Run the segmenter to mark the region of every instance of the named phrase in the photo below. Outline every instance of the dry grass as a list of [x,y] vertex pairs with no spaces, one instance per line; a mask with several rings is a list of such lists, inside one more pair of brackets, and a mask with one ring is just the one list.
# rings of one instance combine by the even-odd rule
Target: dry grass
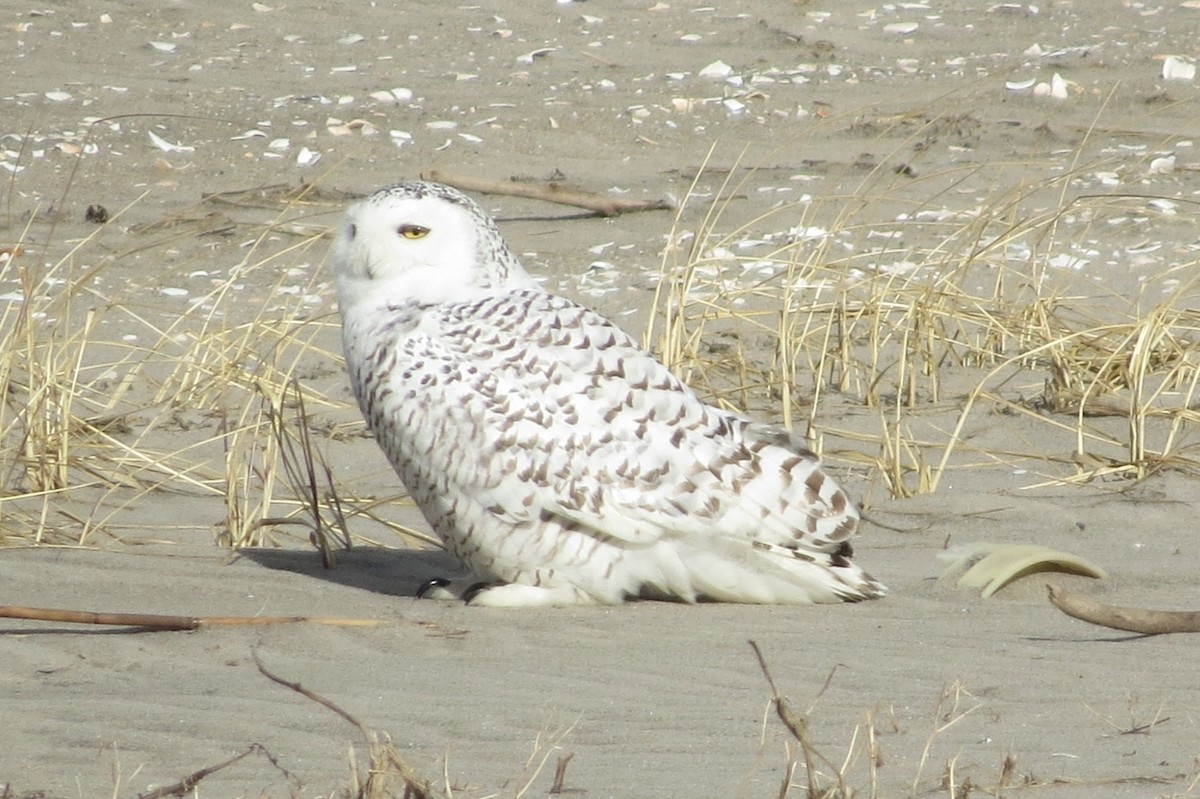
[[[1021,768],[1017,752],[1009,749],[998,762],[961,764],[963,735],[955,741],[945,741],[951,728],[972,723],[968,720],[988,705],[957,680],[943,686],[930,713],[928,731],[903,729],[892,710],[870,709],[848,735],[844,754],[829,756],[814,741],[812,717],[837,671],[831,674],[805,711],[798,711],[781,692],[758,645],[750,642],[771,694],[771,706],[789,737],[784,742],[784,768],[777,796],[817,799],[942,796],[952,799],[967,799],[972,796],[1019,796],[1029,789],[1078,785],[1095,789],[1123,784],[1146,785],[1183,785],[1183,791],[1159,796],[1192,797],[1200,780],[1200,763],[1185,773],[1120,777],[1085,783],[1061,777],[1041,778]],[[1148,734],[1164,720],[1160,706],[1151,720],[1140,722],[1134,717],[1136,697],[1130,697],[1130,725],[1123,727],[1096,713],[1100,721],[1121,735]],[[912,778],[907,790],[881,787],[880,771],[887,767],[894,769],[898,761],[911,762]],[[890,781],[894,787],[899,774],[893,772]]]
[[[964,211],[938,205],[942,193],[932,192],[928,203],[879,220],[887,193],[873,194],[871,179],[853,196],[826,196],[782,204],[749,221],[725,222],[734,212],[732,197],[742,196],[755,178],[754,169],[733,169],[694,232],[677,219],[655,300],[655,317],[646,339],[672,367],[720,403],[755,410],[802,429],[820,448],[836,437],[840,456],[869,468],[894,498],[935,492],[951,470],[1000,463],[1025,467],[1055,484],[1115,476],[1139,480],[1163,468],[1200,472],[1200,452],[1189,430],[1200,417],[1200,249],[1193,241],[1173,243],[1157,222],[1184,213],[1195,215],[1196,206],[1162,212],[1155,196],[1119,194],[1069,196],[1069,188],[1100,168],[1093,164],[1035,184],[1019,183]],[[1164,266],[1139,277],[1134,295],[1107,281],[1108,266],[1075,270],[1075,254],[1095,247],[1096,230],[1134,217],[1144,240],[1172,251]],[[1028,448],[1013,448],[980,433],[1002,416],[1019,416],[1045,432],[1027,437]],[[860,424],[843,428],[847,416]]]
[[[345,392],[337,363],[337,329],[321,264],[326,254],[325,225],[310,224],[313,214],[341,212],[343,200],[323,200],[310,186],[298,190],[211,197],[156,224],[136,226],[117,236],[126,208],[86,237],[59,247],[34,246],[28,224],[0,264],[0,284],[21,286],[0,309],[0,543],[89,545],[101,538],[171,539],[173,527],[145,508],[151,495],[172,494],[179,503],[220,497],[226,510],[223,518],[209,517],[187,527],[211,528],[218,543],[236,546],[273,544],[294,531],[312,538],[328,555],[330,543],[348,545],[345,516],[356,511],[371,514],[379,498],[361,497],[339,485],[313,439],[362,434],[363,427]],[[206,256],[203,242],[213,234],[238,237],[240,261],[230,263]],[[185,298],[163,297],[160,287],[184,285],[191,291]],[[405,544],[427,538],[393,525]],[[156,275],[149,281],[130,280],[129,275],[150,270]],[[350,497],[355,511],[344,510],[341,497]],[[249,221],[236,222],[214,206]]]

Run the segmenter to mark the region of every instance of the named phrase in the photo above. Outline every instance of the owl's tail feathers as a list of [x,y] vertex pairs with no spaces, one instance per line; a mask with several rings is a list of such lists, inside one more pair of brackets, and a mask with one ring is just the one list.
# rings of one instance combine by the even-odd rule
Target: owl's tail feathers
[[848,543],[833,553],[804,551],[760,542],[749,547],[730,545],[719,549],[694,549],[682,554],[696,595],[711,600],[730,602],[801,605],[852,602],[881,597],[887,593],[887,588],[850,559],[852,552]]

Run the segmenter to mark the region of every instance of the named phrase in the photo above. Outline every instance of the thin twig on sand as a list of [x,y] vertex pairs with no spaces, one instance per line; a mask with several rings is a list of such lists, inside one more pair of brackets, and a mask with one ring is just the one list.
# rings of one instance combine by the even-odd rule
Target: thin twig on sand
[[616,198],[571,188],[557,182],[537,183],[514,181],[496,181],[477,177],[444,173],[438,170],[423,170],[420,175],[422,179],[440,182],[464,191],[521,197],[584,208],[605,216],[614,216],[624,213],[651,210],[665,210],[673,207],[667,200],[636,200]]
[[121,613],[103,613],[58,609],[3,605],[0,609],[0,618],[13,618],[38,621],[62,622],[75,624],[127,626],[160,631],[182,631],[219,626],[259,626],[301,623],[341,626],[373,626],[384,624],[383,620],[321,617],[309,616],[253,616],[203,616],[199,617],[153,614]]
[[1069,616],[1104,627],[1147,635],[1187,632],[1200,632],[1200,612],[1188,611],[1168,611],[1121,607],[1102,603],[1062,589],[1053,585],[1047,585],[1050,600],[1056,607]]
[[[756,641],[748,640],[772,693],[772,701],[777,714],[781,721],[801,747],[808,784],[807,796],[814,797],[832,795],[840,797],[850,797],[850,792],[845,784],[843,772],[822,754],[816,750],[811,741],[808,729],[807,716],[803,714],[796,714],[779,691],[774,681],[763,654]],[[833,794],[824,793],[818,789],[815,769],[817,760],[829,768],[835,776],[837,784],[837,792]],[[786,795],[788,784],[781,787],[781,796]],[[828,686],[828,681],[822,689],[822,693]]]
[[369,774],[365,783],[354,786],[351,795],[357,799],[379,799],[396,795],[388,789],[388,775],[399,776],[405,787],[403,796],[407,799],[443,799],[427,780],[420,778],[389,742],[380,739],[379,735],[334,702],[306,688],[298,682],[288,680],[270,671],[262,661],[256,649],[252,649],[252,655],[258,669],[263,676],[327,708],[357,728],[366,741],[370,750],[370,763]]
[[178,782],[171,785],[161,787],[139,795],[137,799],[161,799],[172,796],[183,797],[193,794],[194,790],[199,782],[208,776],[238,762],[253,753],[259,753],[288,778],[295,779],[287,770],[281,767],[274,756],[258,743],[254,743],[241,753],[218,764],[200,769],[188,775]]

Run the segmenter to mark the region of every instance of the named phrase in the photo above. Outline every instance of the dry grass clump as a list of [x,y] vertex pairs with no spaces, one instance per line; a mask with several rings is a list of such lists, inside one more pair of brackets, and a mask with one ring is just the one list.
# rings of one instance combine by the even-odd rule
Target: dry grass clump
[[[844,755],[838,761],[826,756],[813,742],[809,717],[812,711],[799,711],[780,693],[764,655],[755,641],[749,641],[772,696],[771,704],[778,718],[791,737],[785,744],[786,764],[778,795],[781,799],[793,795],[814,799],[847,799],[864,795],[874,799],[882,795],[879,772],[886,762],[879,736],[881,727],[890,726],[892,733],[900,730],[893,714],[889,722],[875,711],[868,712],[864,721],[855,727]],[[995,796],[1018,782],[1016,758],[1010,753],[1005,758],[992,785],[985,787],[956,772],[957,756],[946,760],[937,789],[929,789],[927,771],[936,743],[944,734],[984,705],[957,681],[942,688],[932,716],[931,725],[915,767],[910,796],[944,792],[953,799],[968,796],[975,787]],[[815,699],[819,700],[835,675],[831,673]],[[858,779],[854,775],[864,769],[866,773]]]
[[[896,497],[936,491],[948,470],[986,463],[1020,464],[1057,481],[1081,481],[1111,475],[1140,479],[1164,467],[1200,471],[1197,447],[1186,436],[1200,406],[1200,251],[1193,239],[1174,247],[1158,221],[1175,222],[1178,202],[1143,195],[1068,195],[1068,189],[1096,168],[1093,164],[1032,185],[1022,182],[964,210],[934,204],[945,194],[878,219],[888,194],[873,194],[870,182],[854,196],[827,196],[783,203],[754,219],[725,223],[735,213],[733,201],[717,199],[693,234],[677,225],[666,254],[648,339],[671,367],[723,404],[752,408],[802,428],[821,446],[823,438],[836,437],[853,451],[837,453],[872,468]],[[1167,245],[1171,254],[1162,266],[1134,277],[1108,265],[1085,266],[1086,259],[1098,259],[1097,228],[1120,247],[1128,227],[1143,241],[1125,246],[1122,259]],[[1019,415],[1048,434],[1027,437],[1031,447],[1014,449],[1003,437],[983,435],[1000,415]],[[752,170],[730,170],[717,198],[739,197],[755,175]]]
[[[338,484],[311,438],[315,429],[323,436],[361,435],[362,423],[347,400],[337,362],[337,337],[321,263],[325,257],[324,225],[312,225],[310,216],[340,212],[344,198],[327,198],[308,185],[211,196],[156,223],[123,228],[127,208],[79,240],[48,246],[31,243],[35,214],[0,262],[0,286],[12,287],[0,310],[0,544],[92,544],[100,537],[161,538],[181,526],[213,529],[218,542],[236,546],[269,544],[290,530],[310,537],[327,552],[330,538],[348,544],[341,497],[354,494]],[[225,517],[200,516],[191,524],[166,523],[149,496],[169,492],[185,519],[191,502],[220,496],[226,507]],[[220,258],[232,248],[205,246],[215,236],[240,238],[236,262]],[[54,227],[35,238],[55,242]],[[373,499],[360,502],[369,514]]]

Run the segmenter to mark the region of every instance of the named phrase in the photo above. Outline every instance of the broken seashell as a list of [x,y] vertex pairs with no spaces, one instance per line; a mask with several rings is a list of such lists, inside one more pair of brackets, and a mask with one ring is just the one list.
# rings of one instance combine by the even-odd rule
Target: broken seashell
[[1179,80],[1190,81],[1195,79],[1196,73],[1196,65],[1175,56],[1168,56],[1163,60],[1162,73],[1163,80]]
[[516,62],[527,65],[532,65],[535,60],[546,56],[554,52],[558,48],[547,47],[539,48],[517,57]]
[[177,144],[172,144],[156,134],[152,131],[147,131],[152,142],[156,147],[164,152],[173,153],[189,153],[194,152],[196,148],[192,146]]
[[409,103],[413,100],[413,92],[410,88],[397,87],[390,90],[381,90],[373,92],[369,95],[372,99],[382,102]]
[[965,569],[956,582],[959,587],[981,589],[981,597],[987,598],[1012,581],[1030,574],[1049,571],[1072,573],[1100,579],[1106,578],[1107,574],[1102,568],[1079,556],[1038,545],[1028,544],[998,544],[986,542],[973,542],[951,547],[937,555],[938,559],[948,564],[938,579],[945,579]]
[[1060,74],[1055,73],[1050,83],[1041,82],[1034,86],[1033,92],[1036,97],[1049,97],[1060,100],[1067,99],[1069,95],[1066,81],[1062,78]]
[[720,60],[717,60],[702,68],[698,73],[699,77],[718,80],[726,78],[732,74],[733,68],[728,64]]
[[1175,155],[1170,156],[1154,158],[1149,165],[1149,170],[1150,174],[1170,174],[1175,171],[1176,163]]

